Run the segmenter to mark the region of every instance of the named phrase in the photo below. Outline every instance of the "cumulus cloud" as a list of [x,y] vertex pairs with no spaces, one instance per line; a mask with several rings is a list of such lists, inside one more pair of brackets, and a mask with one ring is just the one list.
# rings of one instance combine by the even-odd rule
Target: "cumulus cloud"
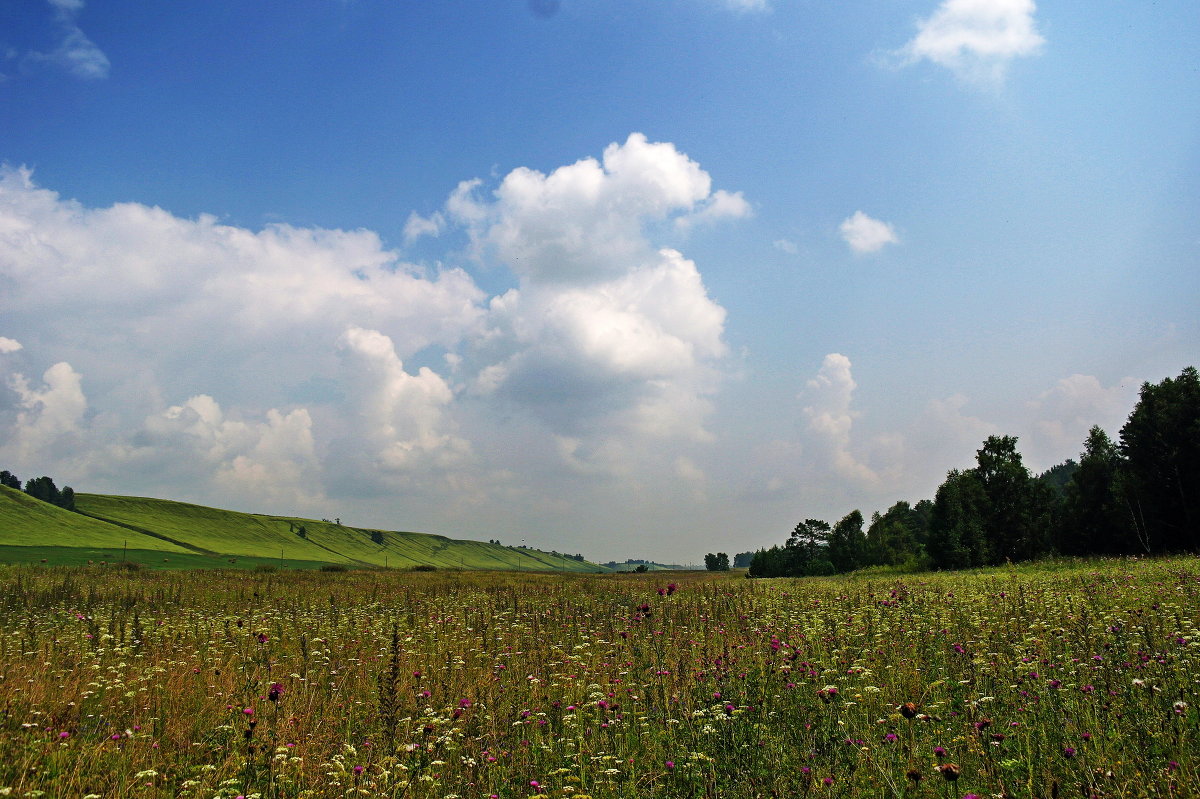
[[[519,167],[489,186],[477,179],[462,181],[434,215],[410,217],[405,237],[440,234],[454,226],[473,242],[465,257],[510,270],[517,287],[489,299],[464,269],[407,264],[372,232],[272,225],[254,230],[130,202],[94,209],[38,186],[27,169],[0,169],[0,315],[11,338],[0,339],[6,362],[55,364],[39,386],[10,374],[0,392],[0,443],[4,453],[29,452],[54,438],[89,456],[72,461],[72,474],[93,490],[156,494],[256,509],[306,507],[351,496],[382,508],[402,497],[423,499],[412,506],[476,508],[493,496],[520,496],[529,509],[561,505],[562,480],[664,485],[698,472],[680,468],[680,454],[710,441],[713,400],[726,371],[725,310],[709,296],[697,264],[659,238],[678,244],[679,228],[743,217],[751,208],[738,192],[714,190],[708,173],[673,146],[635,134],[592,157],[543,173]],[[53,457],[37,468],[67,472]],[[545,483],[522,481],[521,474],[545,475]]]
[[832,353],[825,356],[822,366],[816,377],[807,381],[802,397],[808,404],[803,408],[809,429],[835,473],[846,479],[868,483],[876,482],[878,478],[874,471],[851,452],[851,431],[856,413],[852,408],[853,393],[858,386],[851,374],[851,361],[840,353]]
[[[655,246],[648,231],[668,220],[679,226],[747,215],[750,206],[739,193],[712,191],[710,175],[669,143],[653,143],[637,132],[605,149],[601,160],[586,158],[546,174],[521,167],[507,174],[488,199],[479,181],[463,182],[446,203],[447,214],[469,230],[479,256],[504,262],[520,279],[520,287],[492,300],[489,310],[490,331],[475,352],[483,364],[472,387],[477,394],[499,396],[533,413],[567,442],[610,435],[707,440],[704,425],[727,348],[723,341],[725,310],[709,298],[696,265],[676,250]],[[612,452],[609,448],[571,445],[570,451]]]
[[446,207],[458,220],[469,225],[479,245],[522,278],[541,283],[588,283],[618,276],[654,258],[654,249],[643,234],[646,223],[700,211],[719,198],[722,208],[740,205],[731,195],[718,198],[711,194],[711,177],[670,143],[651,143],[641,133],[633,133],[624,144],[611,143],[604,151],[602,160],[586,158],[546,174],[522,166],[510,172],[495,191],[493,202],[475,197],[479,182],[462,183]]
[[42,63],[51,64],[78,78],[92,80],[108,78],[111,63],[105,54],[76,24],[76,18],[85,4],[79,0],[46,0],[53,10],[53,17],[58,36],[57,46],[50,52],[32,51],[25,56],[25,63]]
[[44,372],[41,386],[34,386],[21,372],[8,375],[7,386],[15,395],[17,414],[7,436],[0,438],[0,451],[9,462],[20,468],[38,468],[38,458],[50,459],[63,455],[64,448],[69,449],[74,436],[80,432],[88,405],[82,386],[82,377],[68,362],[58,362]]
[[919,22],[917,35],[898,53],[906,63],[927,60],[951,70],[962,79],[975,83],[997,83],[1003,81],[1009,64],[1014,58],[1035,55],[1046,41],[1038,32],[1034,17],[1036,7],[1033,0],[945,0],[931,16]]
[[410,244],[423,236],[439,236],[445,227],[445,219],[441,213],[435,213],[426,218],[412,211],[406,221],[403,231],[405,243]]
[[891,224],[872,218],[860,210],[842,222],[839,228],[842,237],[855,253],[872,253],[878,251],[888,244],[900,242]]
[[1136,404],[1139,384],[1132,378],[1126,378],[1107,388],[1093,375],[1074,374],[1060,380],[1026,405],[1029,416],[1022,445],[1033,467],[1042,470],[1069,457],[1077,458],[1091,426],[1098,425],[1114,436]]
[[148,418],[131,444],[107,451],[122,468],[154,465],[179,480],[185,472],[195,484],[188,489],[192,496],[221,498],[265,510],[272,507],[311,508],[319,504],[321,497],[318,460],[316,456],[311,417],[306,409],[300,408],[284,413],[274,408],[267,411],[262,422],[229,417],[212,396],[201,394]]
[[[193,396],[217,385],[237,396],[264,396],[269,385],[293,386],[314,374],[332,378],[338,364],[333,344],[350,323],[370,327],[391,336],[403,356],[429,346],[451,347],[482,327],[484,295],[464,271],[450,268],[433,273],[402,262],[371,232],[271,226],[258,231],[219,224],[213,216],[185,220],[161,209],[130,202],[92,210],[34,185],[28,170],[0,171],[0,275],[5,283],[0,312],[14,330],[36,330],[41,347],[86,353],[89,378],[103,391],[128,383],[140,370],[154,369],[154,391],[165,397]],[[156,408],[131,408],[145,415]]]
[[427,367],[421,367],[415,375],[407,372],[390,338],[378,331],[350,326],[337,342],[344,361],[343,373],[359,423],[354,430],[353,449],[357,458],[365,458],[365,472],[387,475],[410,475],[421,470],[448,467],[460,463],[471,454],[468,442],[448,431],[451,425],[446,409],[453,400],[453,391],[440,376]]

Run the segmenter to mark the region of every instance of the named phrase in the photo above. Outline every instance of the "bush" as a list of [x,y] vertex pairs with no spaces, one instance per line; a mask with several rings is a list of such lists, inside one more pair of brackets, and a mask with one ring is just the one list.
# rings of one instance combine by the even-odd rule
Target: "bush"
[[345,572],[348,570],[346,566],[341,564],[327,563],[329,564],[324,564],[320,567],[320,571],[325,572],[338,573]]
[[255,566],[254,571],[260,573],[274,573],[278,571],[278,567],[274,565],[265,563],[260,563]]
[[420,564],[412,568],[412,571],[417,572],[433,572],[437,571],[437,566],[430,564]]

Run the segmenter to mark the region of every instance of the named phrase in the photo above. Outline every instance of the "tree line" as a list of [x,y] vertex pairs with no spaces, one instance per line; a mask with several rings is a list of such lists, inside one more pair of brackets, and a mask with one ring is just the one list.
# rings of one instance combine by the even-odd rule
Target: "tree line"
[[22,490],[31,497],[71,511],[75,511],[75,491],[69,486],[64,486],[60,491],[52,478],[45,476],[31,479],[25,482],[23,490],[21,481],[16,475],[7,470],[1,470],[0,475],[0,485],[17,490]]
[[912,570],[972,568],[1058,555],[1147,555],[1200,550],[1200,378],[1195,367],[1188,367],[1177,377],[1142,385],[1137,403],[1114,442],[1098,425],[1091,428],[1078,461],[1070,459],[1035,477],[1023,464],[1015,436],[989,436],[977,452],[974,468],[950,470],[932,500],[899,501],[882,513],[873,512],[869,525],[857,509],[832,525],[816,518],[798,523],[785,543],[755,552],[748,563],[751,577],[826,575],[874,566],[894,566]]

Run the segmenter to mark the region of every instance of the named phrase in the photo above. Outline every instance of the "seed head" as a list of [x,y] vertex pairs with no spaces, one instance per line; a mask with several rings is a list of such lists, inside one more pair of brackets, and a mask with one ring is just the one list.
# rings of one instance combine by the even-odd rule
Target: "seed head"
[[937,768],[945,780],[952,782],[957,780],[961,773],[960,767],[954,763],[946,763]]

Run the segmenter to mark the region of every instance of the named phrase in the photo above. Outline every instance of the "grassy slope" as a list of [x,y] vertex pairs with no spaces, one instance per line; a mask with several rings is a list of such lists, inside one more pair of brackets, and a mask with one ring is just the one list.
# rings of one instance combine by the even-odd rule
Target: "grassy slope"
[[0,546],[16,546],[39,547],[62,546],[120,550],[126,546],[135,549],[180,553],[187,551],[184,547],[150,536],[70,512],[28,496],[20,491],[0,486]]
[[[159,499],[88,494],[76,494],[77,507],[84,513],[139,530],[146,530],[185,543],[194,551],[246,557],[271,558],[320,562],[397,567],[421,565],[475,569],[521,569],[533,571],[599,571],[601,567],[535,551],[419,533],[382,531],[382,545],[371,539],[372,530],[300,518],[254,515]],[[302,538],[295,532],[303,524],[307,536]]]

